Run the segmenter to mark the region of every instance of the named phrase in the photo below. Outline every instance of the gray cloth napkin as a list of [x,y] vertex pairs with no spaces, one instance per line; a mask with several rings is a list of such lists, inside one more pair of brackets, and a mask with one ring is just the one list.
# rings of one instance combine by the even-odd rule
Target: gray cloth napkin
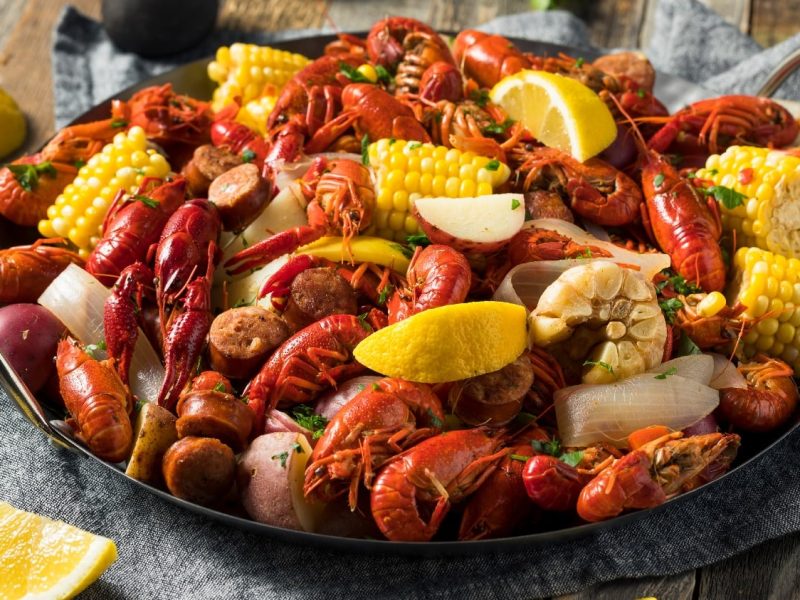
[[[121,558],[84,594],[84,598],[248,598],[271,599],[435,598],[464,600],[476,598],[530,598],[570,592],[595,583],[626,577],[673,574],[721,560],[769,539],[800,530],[800,434],[792,435],[762,457],[717,484],[636,520],[576,540],[539,545],[506,554],[434,559],[348,554],[285,544],[230,528],[183,510],[107,473],[100,465],[53,446],[18,413],[5,393],[0,390],[0,496],[21,508],[61,519],[116,540]],[[765,70],[800,42],[799,36],[765,52],[698,3],[690,0],[662,0],[651,57],[659,68],[699,81],[715,91],[754,90]],[[208,45],[167,62],[147,61],[115,51],[98,24],[67,8],[55,32],[53,60],[58,122],[62,124],[121,88],[187,60],[208,54],[219,42],[241,39],[266,42],[277,38],[271,35],[239,36],[223,31]],[[487,24],[484,29],[586,47],[586,26],[569,14],[556,12],[509,16]]]

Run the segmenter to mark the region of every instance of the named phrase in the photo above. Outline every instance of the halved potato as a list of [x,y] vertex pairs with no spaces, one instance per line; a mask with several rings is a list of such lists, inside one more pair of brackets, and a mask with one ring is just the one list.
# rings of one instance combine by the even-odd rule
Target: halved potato
[[134,427],[134,444],[131,456],[126,469],[126,474],[138,480],[155,485],[160,484],[163,480],[161,465],[162,459],[168,448],[177,441],[176,424],[176,417],[166,409],[154,403],[145,403],[139,412]]

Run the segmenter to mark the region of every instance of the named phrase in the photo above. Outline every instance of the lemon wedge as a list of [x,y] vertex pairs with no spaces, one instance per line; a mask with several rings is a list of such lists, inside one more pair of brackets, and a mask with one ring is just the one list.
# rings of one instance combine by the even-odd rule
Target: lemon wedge
[[524,70],[499,81],[490,92],[491,101],[503,107],[512,119],[520,121],[535,138],[547,146],[571,153],[577,160],[584,161],[608,147],[616,139],[617,131],[614,119],[609,109],[596,93],[578,81],[564,76],[543,71]]
[[0,87],[0,158],[5,157],[22,145],[25,139],[27,130],[25,117],[12,97],[4,90]]
[[424,311],[375,332],[362,341],[354,350],[356,361],[381,374],[417,382],[434,383],[460,380],[498,370],[515,360],[526,348],[526,311],[522,306],[501,302],[488,301],[449,305]]
[[64,599],[73,597],[97,579],[117,557],[116,546],[112,540],[92,534],[62,522],[16,509],[8,503],[0,502],[0,574],[0,597],[8,600],[41,598]]
[[[404,249],[400,244],[381,238],[361,235],[350,239],[349,248],[354,263],[369,262],[378,265],[388,267],[405,276],[410,260],[404,253]],[[298,249],[296,254],[306,254],[330,260],[336,262],[348,259],[348,255],[343,245],[343,237],[327,236],[319,239]]]

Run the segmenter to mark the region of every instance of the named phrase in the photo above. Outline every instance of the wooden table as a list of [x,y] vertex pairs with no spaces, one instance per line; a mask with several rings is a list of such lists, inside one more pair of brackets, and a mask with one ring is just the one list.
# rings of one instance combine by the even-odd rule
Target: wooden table
[[[355,0],[222,0],[220,24],[230,28],[272,30],[296,27],[316,27],[332,22],[346,28],[366,29],[376,20],[390,14],[413,15],[444,31],[473,26],[499,15],[524,11],[530,7],[528,0],[379,0],[366,3]],[[616,581],[564,597],[571,599],[632,599],[653,595],[660,600],[688,600],[699,598],[783,599],[800,596],[800,533],[764,544],[748,552],[704,568],[666,577]],[[53,134],[53,101],[50,55],[51,31],[65,0],[0,0],[0,84],[16,98],[29,118],[30,132],[25,149],[36,149]],[[564,4],[578,7],[590,27],[592,42],[600,46],[646,46],[651,34],[656,0],[567,0]],[[705,0],[729,21],[764,45],[772,45],[800,30],[800,0]],[[100,0],[70,0],[72,4],[91,17],[100,18]]]

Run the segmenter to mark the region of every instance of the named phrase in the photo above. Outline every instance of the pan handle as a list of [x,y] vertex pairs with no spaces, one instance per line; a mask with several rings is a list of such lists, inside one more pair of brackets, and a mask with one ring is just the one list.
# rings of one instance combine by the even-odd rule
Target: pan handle
[[795,72],[800,66],[800,47],[784,58],[773,70],[769,75],[765,82],[756,94],[757,96],[772,97],[789,75]]
[[54,429],[50,423],[44,410],[37,400],[5,357],[0,352],[0,384],[3,388],[14,401],[21,412],[32,424],[44,432],[54,444],[75,452],[78,452],[73,446],[65,442],[63,433]]

